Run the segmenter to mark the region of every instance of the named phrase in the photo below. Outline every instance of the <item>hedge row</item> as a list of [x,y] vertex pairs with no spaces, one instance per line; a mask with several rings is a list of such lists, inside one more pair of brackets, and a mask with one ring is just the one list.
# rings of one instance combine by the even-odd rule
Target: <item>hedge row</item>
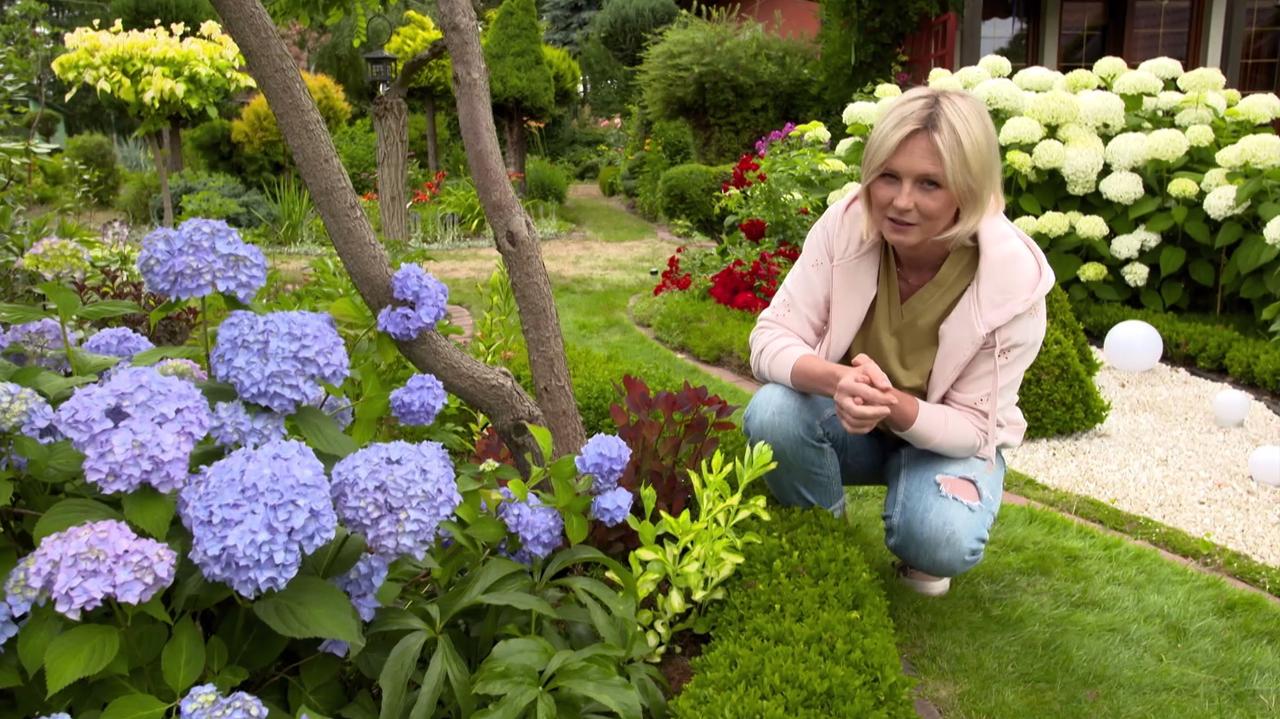
[[1150,324],[1162,335],[1165,360],[1210,371],[1224,371],[1239,383],[1272,392],[1280,392],[1280,343],[1248,336],[1229,326],[1213,324],[1211,320],[1188,319],[1172,313],[1133,308],[1117,304],[1080,301],[1072,304],[1087,334],[1101,340],[1116,323],[1128,319],[1140,319]]
[[750,546],[722,604],[714,605],[712,641],[692,664],[694,676],[670,707],[674,717],[709,719],[718,717],[799,718],[904,718],[916,716],[910,696],[911,680],[903,674],[884,590],[857,547],[850,524],[823,511],[774,508],[772,521],[759,528],[763,542]]

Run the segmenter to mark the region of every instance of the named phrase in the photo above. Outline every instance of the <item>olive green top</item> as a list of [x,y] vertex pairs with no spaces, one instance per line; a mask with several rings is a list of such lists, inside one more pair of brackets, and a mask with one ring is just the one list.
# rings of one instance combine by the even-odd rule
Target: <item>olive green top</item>
[[883,243],[877,293],[860,328],[857,332],[846,357],[848,361],[862,352],[874,360],[886,374],[894,387],[922,399],[926,396],[929,377],[938,351],[938,331],[943,321],[951,312],[975,276],[978,265],[978,250],[976,246],[966,246],[952,250],[935,276],[902,303],[900,298],[895,255],[888,243]]

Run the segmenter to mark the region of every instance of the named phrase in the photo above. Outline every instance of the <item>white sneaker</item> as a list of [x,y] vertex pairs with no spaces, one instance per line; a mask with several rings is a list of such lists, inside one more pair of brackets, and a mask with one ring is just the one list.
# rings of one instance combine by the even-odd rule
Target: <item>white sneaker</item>
[[925,596],[936,597],[944,595],[948,592],[951,580],[949,577],[936,577],[913,569],[903,562],[895,562],[895,568],[899,581],[916,592]]

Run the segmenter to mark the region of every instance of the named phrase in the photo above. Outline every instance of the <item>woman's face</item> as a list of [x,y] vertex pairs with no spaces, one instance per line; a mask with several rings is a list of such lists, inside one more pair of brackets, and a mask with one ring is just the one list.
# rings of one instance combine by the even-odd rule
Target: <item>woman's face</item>
[[924,132],[915,132],[900,143],[877,178],[872,181],[869,193],[871,220],[887,241],[896,248],[909,250],[919,248],[948,229],[957,219],[958,203],[954,192],[947,185],[941,156],[932,140]]

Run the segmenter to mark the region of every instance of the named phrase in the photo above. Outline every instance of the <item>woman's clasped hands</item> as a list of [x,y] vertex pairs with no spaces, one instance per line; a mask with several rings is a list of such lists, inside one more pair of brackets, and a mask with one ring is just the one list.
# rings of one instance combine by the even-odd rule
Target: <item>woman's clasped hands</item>
[[887,376],[871,358],[864,354],[858,354],[843,373],[837,384],[833,397],[837,416],[845,430],[852,434],[867,434],[889,416],[899,401]]

